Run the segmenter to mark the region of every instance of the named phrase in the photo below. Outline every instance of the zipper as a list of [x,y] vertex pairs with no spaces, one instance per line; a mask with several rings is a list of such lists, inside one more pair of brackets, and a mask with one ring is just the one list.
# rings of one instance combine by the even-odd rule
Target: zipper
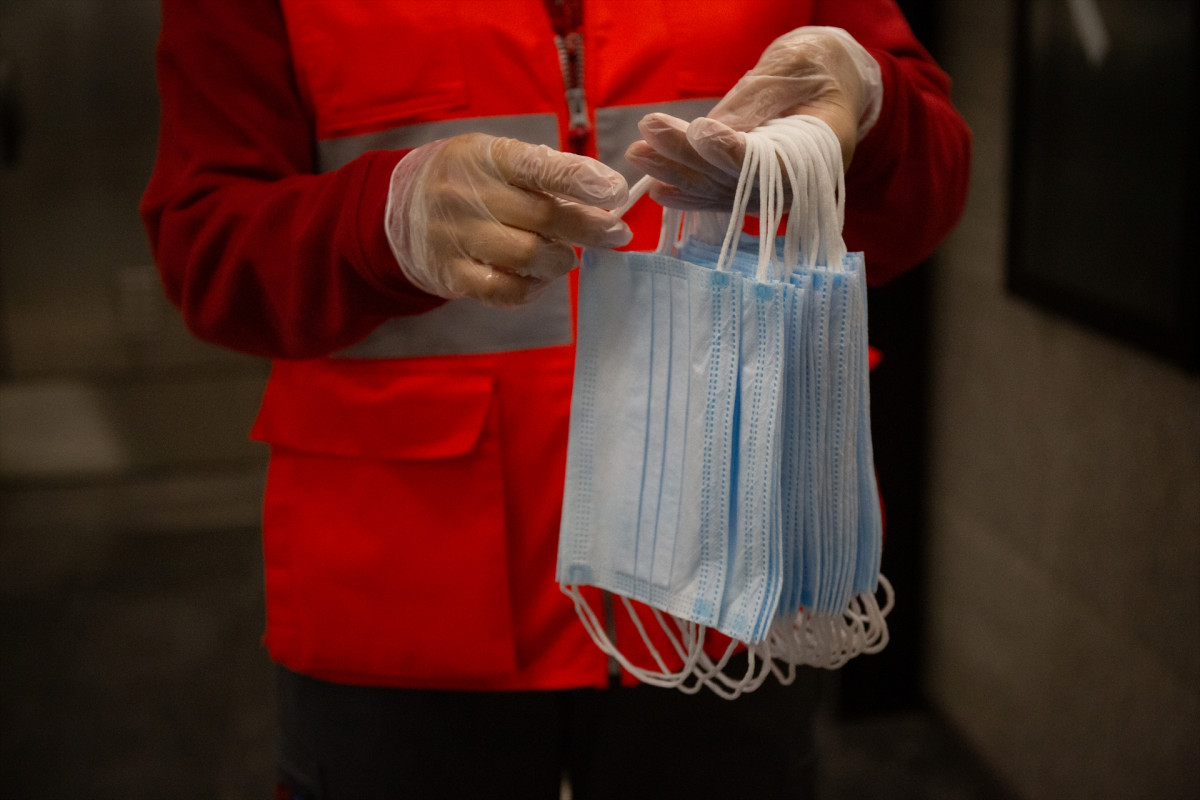
[[555,44],[558,51],[563,76],[568,114],[567,144],[570,152],[583,153],[591,128],[587,104],[583,86],[584,60],[583,38],[581,32],[573,31],[563,35],[555,35]]
[[548,6],[555,31],[554,41],[559,58],[565,91],[565,97],[568,111],[567,140],[567,150],[583,154],[591,129],[588,107],[584,90],[584,42],[581,30],[582,22],[582,0],[554,0],[553,4]]

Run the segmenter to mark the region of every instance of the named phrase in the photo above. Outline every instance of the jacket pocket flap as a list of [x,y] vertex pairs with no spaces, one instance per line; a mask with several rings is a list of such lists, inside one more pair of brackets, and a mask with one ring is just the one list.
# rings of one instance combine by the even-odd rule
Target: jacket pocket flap
[[440,459],[465,455],[475,448],[485,428],[494,393],[494,379],[490,374],[466,373],[451,369],[424,368],[411,362],[325,359],[275,363],[251,437],[269,444],[307,452],[354,457],[389,459]]

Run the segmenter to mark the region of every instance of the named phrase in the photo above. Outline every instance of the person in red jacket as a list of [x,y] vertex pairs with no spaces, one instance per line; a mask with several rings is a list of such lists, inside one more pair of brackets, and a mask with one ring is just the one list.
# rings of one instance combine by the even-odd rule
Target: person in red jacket
[[[813,783],[813,677],[791,688],[766,687],[735,702],[635,687],[594,647],[554,580],[574,351],[575,246],[651,248],[658,233],[657,205],[644,199],[619,221],[607,215],[643,171],[655,177],[652,199],[687,208],[727,206],[742,147],[739,133],[778,115],[820,115],[838,135],[848,165],[845,240],[866,254],[868,282],[881,284],[925,258],[955,222],[965,201],[970,135],[949,101],[949,84],[890,0],[676,0],[639,4],[614,0],[465,0],[419,3],[372,0],[164,0],[158,67],[162,112],[158,158],[141,209],[166,290],[197,337],[274,361],[253,436],[271,445],[263,530],[267,608],[266,644],[277,667],[279,797],[554,797],[565,774],[576,797],[807,797]],[[596,594],[612,633],[637,660],[637,636],[617,605]]]

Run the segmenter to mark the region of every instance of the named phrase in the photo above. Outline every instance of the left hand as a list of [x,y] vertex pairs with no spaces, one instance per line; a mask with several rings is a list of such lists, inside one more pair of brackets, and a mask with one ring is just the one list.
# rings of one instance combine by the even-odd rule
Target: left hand
[[804,27],[781,36],[766,49],[754,69],[746,73],[707,116],[688,122],[660,113],[648,114],[638,125],[644,139],[631,145],[625,154],[630,162],[657,180],[650,188],[651,198],[665,206],[686,209],[729,209],[745,153],[745,140],[741,132],[751,130],[771,119],[801,114],[815,116],[826,122],[838,137],[842,149],[844,169],[849,167],[856,145],[876,121],[882,101],[882,83],[878,62],[842,28]]

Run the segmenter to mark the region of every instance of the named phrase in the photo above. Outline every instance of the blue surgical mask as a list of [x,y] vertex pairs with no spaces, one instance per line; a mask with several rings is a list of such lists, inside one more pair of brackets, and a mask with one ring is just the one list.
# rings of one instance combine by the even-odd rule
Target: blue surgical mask
[[731,533],[729,544],[729,572],[718,630],[735,639],[750,642],[762,640],[774,615],[782,585],[781,537],[779,508],[780,454],[784,350],[786,344],[784,286],[743,280],[739,282],[742,294],[741,343],[737,395],[738,403],[734,423],[737,434]]
[[[880,523],[869,432],[865,285],[861,254],[846,255],[841,236],[844,190],[837,139],[823,122],[799,118],[773,123],[747,136],[747,160],[731,214],[689,216],[666,212],[658,253],[586,252],[581,269],[577,360],[557,575],[596,643],[644,682],[695,691],[705,685],[727,698],[754,688],[772,671],[787,682],[796,663],[835,667],[858,653],[876,651],[887,642],[883,614],[874,596],[878,582]],[[576,587],[586,584],[612,591],[629,609],[659,669],[639,668],[623,656]],[[704,629],[717,629],[750,648],[750,669],[741,677],[723,675],[728,653],[715,664],[703,653]],[[672,670],[652,646],[631,599],[646,604],[684,666]],[[739,230],[756,179],[764,237],[745,237]],[[792,187],[792,203],[785,210],[781,162]],[[784,212],[790,212],[786,236],[774,238]],[[724,242],[713,234],[726,224]]]
[[558,578],[564,584],[591,584],[651,604],[681,618],[707,625],[717,624],[724,592],[733,459],[741,294],[731,276],[661,255],[588,251],[581,269],[579,328],[585,332],[578,345]]

